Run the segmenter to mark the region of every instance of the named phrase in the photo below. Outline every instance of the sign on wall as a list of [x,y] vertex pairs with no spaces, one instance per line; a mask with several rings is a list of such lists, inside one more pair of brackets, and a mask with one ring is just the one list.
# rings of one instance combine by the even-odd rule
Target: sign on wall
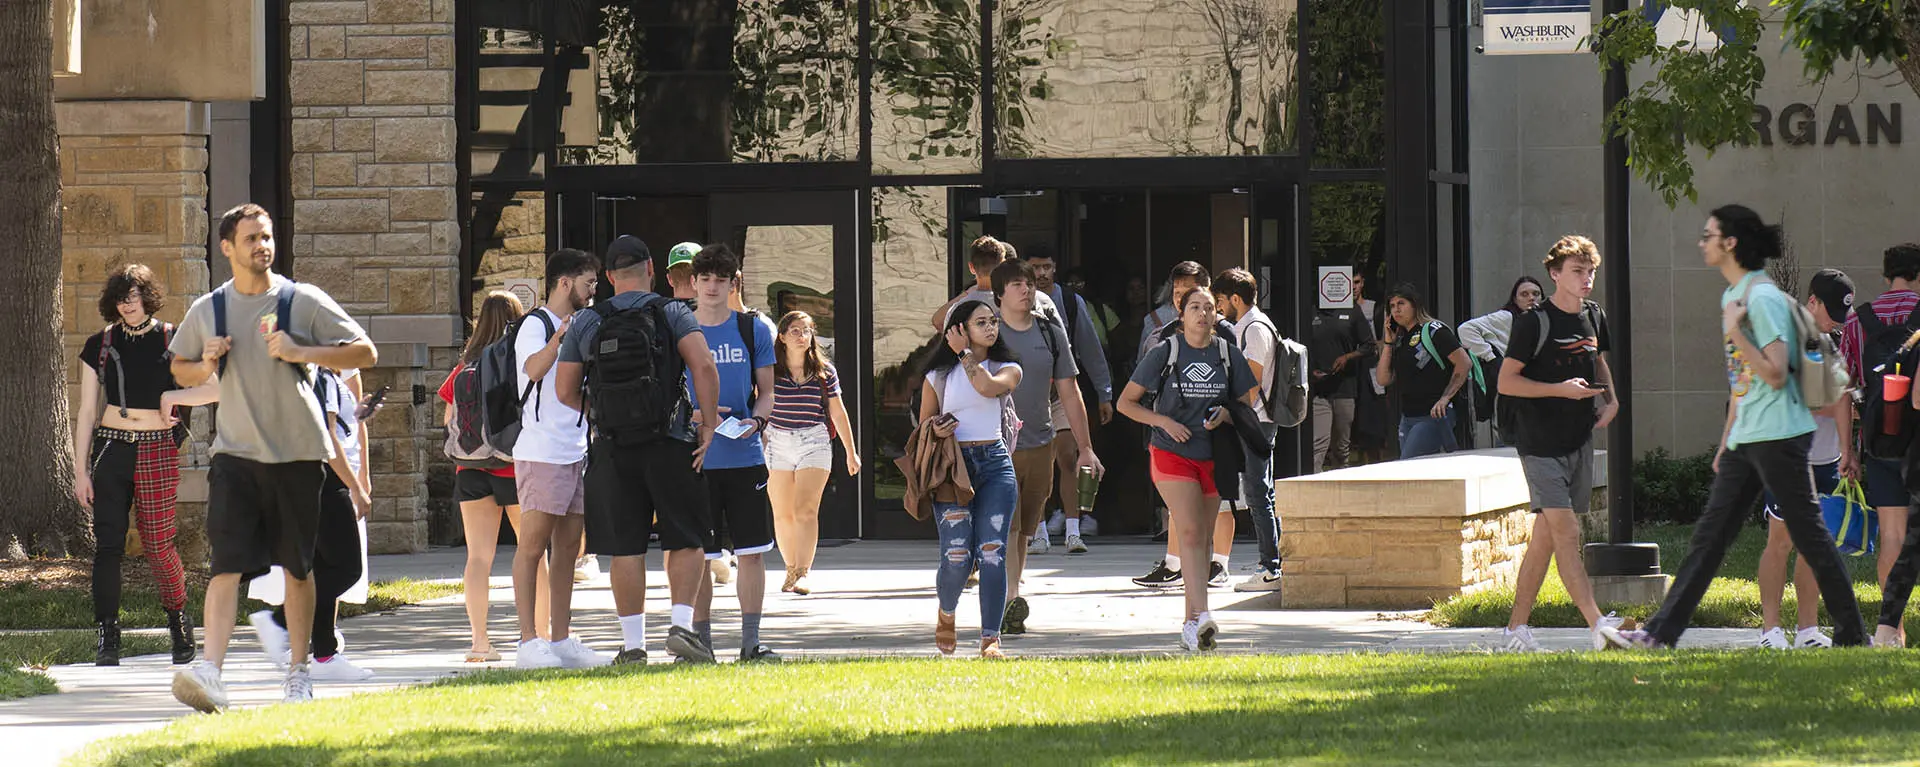
[[1483,13],[1484,32],[1483,52],[1492,55],[1585,53],[1582,44],[1591,33],[1593,9],[1591,1],[1557,0],[1484,0]]
[[1352,307],[1353,298],[1353,270],[1351,266],[1337,266],[1333,267],[1319,267],[1317,285],[1318,309],[1340,309]]
[[504,281],[503,289],[515,295],[521,302],[524,308],[530,311],[540,305],[540,294],[541,282],[534,279],[512,278]]

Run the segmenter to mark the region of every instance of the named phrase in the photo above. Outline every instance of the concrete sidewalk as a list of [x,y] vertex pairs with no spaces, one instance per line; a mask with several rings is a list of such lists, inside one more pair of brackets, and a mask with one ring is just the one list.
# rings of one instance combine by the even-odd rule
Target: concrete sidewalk
[[[777,592],[784,568],[769,554],[770,591],[762,626],[762,640],[790,659],[878,656],[935,656],[931,633],[937,604],[933,584],[937,557],[933,542],[862,542],[821,549],[812,578],[815,592],[806,598]],[[1006,638],[1006,651],[1015,657],[1177,653],[1182,604],[1178,590],[1150,591],[1130,583],[1160,557],[1163,546],[1136,540],[1094,539],[1088,555],[1045,554],[1031,558],[1023,591],[1032,607],[1027,635]],[[48,670],[61,686],[61,694],[0,703],[10,765],[52,764],[97,739],[158,727],[194,712],[173,701],[168,686],[173,669],[163,655],[126,659],[121,667],[66,666]],[[1222,653],[1434,652],[1491,650],[1500,644],[1500,629],[1445,629],[1373,611],[1281,611],[1273,594],[1245,594],[1214,588],[1210,601],[1222,630]],[[318,698],[359,694],[441,679],[479,667],[462,661],[470,639],[462,599],[458,596],[342,622],[349,658],[379,674],[363,684],[316,684]],[[266,705],[279,700],[281,675],[262,656],[249,628],[238,628],[224,677],[237,707]],[[576,590],[574,630],[587,644],[610,654],[621,647],[611,594],[603,577]],[[373,578],[459,579],[466,550],[452,547],[417,555],[372,557]],[[487,666],[511,668],[516,637],[508,566],[513,550],[503,547],[496,558],[489,627],[505,661]],[[666,662],[667,592],[658,554],[649,558],[649,650],[655,662]],[[733,586],[723,586],[715,598],[715,652],[728,658],[738,652],[738,607]],[[1757,633],[1746,629],[1700,629],[1686,634],[1687,646],[1750,646]],[[973,655],[979,622],[977,594],[969,590],[959,606],[961,657]],[[1589,648],[1589,634],[1582,629],[1538,630],[1542,643],[1554,649]],[[1235,549],[1237,564],[1254,560],[1251,545]],[[1236,564],[1233,581],[1249,574]]]

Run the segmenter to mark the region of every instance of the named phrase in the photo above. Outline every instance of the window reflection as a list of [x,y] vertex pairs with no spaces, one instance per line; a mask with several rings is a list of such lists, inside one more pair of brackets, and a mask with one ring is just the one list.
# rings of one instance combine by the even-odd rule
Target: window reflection
[[[542,192],[534,190],[517,192],[476,193],[472,195],[471,242],[473,267],[469,284],[472,311],[477,312],[489,291],[514,288],[513,280],[531,280],[533,302],[526,304],[526,309],[538,304],[543,285],[546,242],[546,201]],[[529,295],[517,291],[524,303]]]
[[1384,0],[1306,0],[1311,3],[1311,28],[1308,32],[1312,101],[1309,107],[1314,120],[1314,165],[1319,167],[1372,168],[1385,166]]
[[880,174],[971,172],[981,170],[980,63],[980,20],[977,0],[875,0],[873,12],[872,170]]
[[903,445],[911,428],[906,414],[909,395],[918,383],[926,355],[937,338],[928,325],[928,311],[948,301],[948,195],[946,187],[876,187],[872,196],[872,260],[873,342],[874,452],[867,464],[875,473],[876,498],[897,501],[904,492],[904,480],[884,451]]

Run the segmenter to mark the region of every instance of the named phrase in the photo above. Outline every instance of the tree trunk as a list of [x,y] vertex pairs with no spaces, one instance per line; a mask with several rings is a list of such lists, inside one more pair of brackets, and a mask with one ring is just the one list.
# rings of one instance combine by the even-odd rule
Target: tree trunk
[[0,305],[7,308],[9,328],[0,340],[0,461],[0,560],[25,554],[61,556],[85,551],[89,547],[87,518],[71,494],[73,478],[63,340],[61,224],[58,142],[52,99],[50,0],[10,0],[0,3],[0,211],[0,275]]

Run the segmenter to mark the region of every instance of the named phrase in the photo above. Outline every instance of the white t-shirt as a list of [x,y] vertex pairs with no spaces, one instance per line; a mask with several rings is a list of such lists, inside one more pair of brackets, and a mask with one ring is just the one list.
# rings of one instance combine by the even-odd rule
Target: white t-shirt
[[346,384],[360,375],[359,369],[350,369],[339,374],[340,385],[332,392],[331,401],[325,404],[325,411],[338,416],[338,422],[328,421],[333,425],[346,461],[351,470],[357,474],[363,470],[363,459],[360,446],[360,424],[357,417],[358,404]]
[[[515,460],[561,465],[569,465],[584,459],[587,451],[588,429],[577,411],[559,402],[556,391],[557,359],[547,372],[534,397],[530,397],[521,414],[522,430],[513,450]],[[522,325],[515,341],[517,389],[524,391],[529,382],[525,367],[528,360],[547,345],[546,327],[538,317],[530,316]],[[560,317],[542,306],[535,311],[544,313],[557,331],[561,323]]]
[[1840,438],[1835,420],[1823,414],[1815,413],[1814,418],[1816,427],[1809,453],[1809,463],[1816,466],[1830,464],[1841,460],[1841,447]]
[[[1234,334],[1246,359],[1250,362],[1259,364],[1262,368],[1259,378],[1262,396],[1270,401],[1272,396],[1273,368],[1277,345],[1276,333],[1267,327],[1272,322],[1256,307],[1250,307],[1234,325]],[[1271,422],[1266,407],[1258,407],[1256,412],[1261,422]],[[1260,329],[1257,333],[1250,330],[1258,321]]]
[[[957,365],[945,372],[945,389],[940,392],[941,412],[953,415],[958,421],[955,439],[961,442],[978,442],[1002,439],[1002,406],[997,398],[988,398],[979,394],[967,377],[961,365]],[[992,375],[1008,367],[1019,368],[1017,363],[988,360],[982,366]],[[940,387],[939,372],[929,371],[925,379],[936,387]]]

